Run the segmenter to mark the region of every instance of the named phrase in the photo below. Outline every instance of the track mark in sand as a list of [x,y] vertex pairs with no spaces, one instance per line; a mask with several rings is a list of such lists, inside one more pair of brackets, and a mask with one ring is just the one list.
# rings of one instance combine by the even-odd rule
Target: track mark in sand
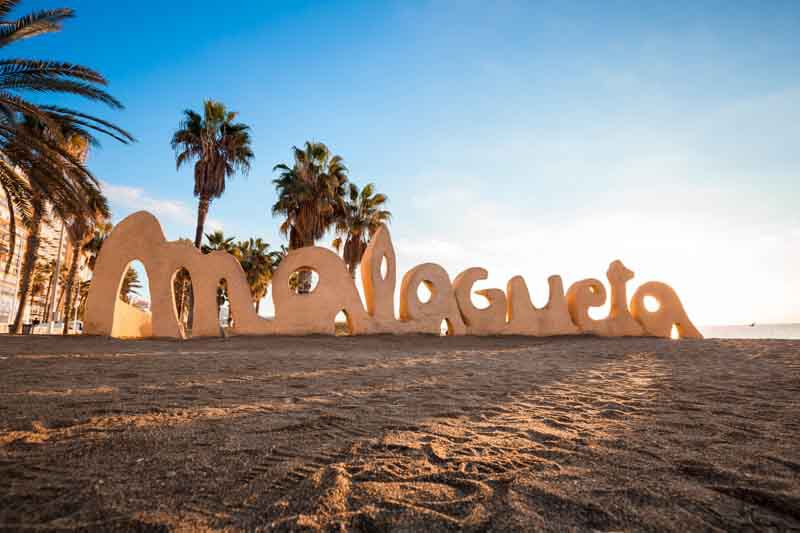
[[[533,505],[545,516],[549,505],[572,506],[583,520],[600,528],[611,527],[618,522],[616,517],[590,501],[572,501],[569,497],[528,487],[516,487],[516,480],[533,472],[538,476],[564,478],[586,458],[586,443],[613,442],[616,428],[624,429],[655,398],[662,368],[653,358],[635,357],[613,360],[595,372],[588,382],[582,376],[572,375],[554,384],[498,396],[496,383],[472,387],[465,383],[464,397],[497,398],[486,402],[479,413],[427,418],[410,423],[398,415],[394,424],[384,424],[381,437],[358,440],[352,453],[337,457],[337,461],[314,471],[316,464],[304,463],[305,468],[295,467],[274,487],[287,494],[270,507],[271,525],[300,525],[300,516],[328,517],[318,526],[331,528],[355,521],[379,529],[413,522],[423,516],[427,527],[479,527],[488,519],[488,505]],[[309,486],[328,480],[337,487],[337,512],[332,514],[325,503],[308,502],[299,507],[291,502],[305,493],[324,493],[326,489],[317,485],[309,492]],[[574,401],[569,408],[563,407],[567,398]],[[336,427],[340,422],[334,417],[329,425]],[[516,493],[509,497],[509,487],[515,487]]]
[[783,466],[797,474],[800,474],[800,464],[774,456],[766,456],[766,458]]
[[796,520],[800,521],[800,499],[789,495],[760,489],[738,486],[708,486],[708,488],[727,496],[735,498],[747,504],[759,506],[774,512],[788,516]]
[[[257,462],[239,475],[221,509],[235,523],[247,523],[253,517],[261,516],[265,507],[270,505],[276,498],[293,490],[313,476],[335,464],[346,463],[351,457],[350,450],[354,443],[370,433],[359,426],[359,421],[327,413],[275,429],[253,431],[254,435],[269,433],[270,439],[282,443],[270,447],[262,454],[257,454],[255,458]],[[212,502],[210,495],[197,499],[203,504],[195,508],[220,509],[220,501]]]

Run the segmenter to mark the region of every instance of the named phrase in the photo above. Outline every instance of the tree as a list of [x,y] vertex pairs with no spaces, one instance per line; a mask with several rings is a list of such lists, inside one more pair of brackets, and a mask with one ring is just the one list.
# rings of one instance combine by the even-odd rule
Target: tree
[[120,289],[119,297],[126,303],[130,303],[130,295],[139,295],[138,289],[142,288],[142,285],[136,270],[131,267],[128,267],[122,282]]
[[[60,269],[57,274],[55,270],[56,260],[54,259],[44,263],[39,263],[39,268],[43,275],[45,275],[47,280],[47,286],[45,292],[45,303],[44,318],[49,319],[52,313],[51,301],[51,295],[56,293],[55,309],[59,309],[61,297],[62,297],[68,272],[68,268],[65,264],[60,265]],[[56,292],[60,286],[62,292]]]
[[36,268],[47,278],[47,284],[45,294],[47,295],[48,301],[45,307],[44,315],[49,317],[49,297],[56,278],[55,265],[56,261],[54,259],[43,263],[38,262]]
[[250,290],[251,298],[258,314],[260,306],[260,300],[265,296],[273,275],[283,257],[280,251],[269,251],[270,245],[259,238],[251,239],[237,243],[234,254],[240,262],[245,273]]
[[[86,212],[89,204],[88,198],[102,197],[98,182],[75,157],[76,135],[81,138],[81,143],[86,142],[85,132],[80,129],[72,129],[63,125],[59,131],[50,131],[47,125],[35,119],[25,118],[16,128],[19,134],[5,140],[3,152],[14,157],[25,177],[28,201],[30,206],[30,217],[24,221],[28,232],[19,285],[19,305],[12,329],[13,333],[20,333],[33,271],[40,245],[40,231],[42,222],[50,215],[65,221],[76,214]],[[28,142],[33,137],[52,140],[58,139],[59,155],[46,153],[31,146]]]
[[248,173],[254,158],[248,126],[242,123],[235,123],[237,113],[228,111],[223,103],[206,99],[203,106],[203,115],[188,109],[184,111],[184,118],[171,140],[171,145],[176,154],[176,168],[194,162],[194,195],[199,198],[196,231],[194,244],[199,249],[201,245],[204,225],[210,205],[213,199],[221,197],[225,190],[226,179],[234,176],[237,172]]
[[[124,143],[132,141],[131,135],[107,121],[65,107],[34,103],[25,98],[27,93],[71,94],[102,103],[114,108],[122,108],[121,104],[103,89],[107,82],[101,74],[84,66],[47,60],[3,59],[0,63],[0,185],[6,194],[10,213],[10,250],[14,249],[16,238],[16,218],[17,214],[28,229],[24,264],[20,277],[19,305],[12,332],[20,333],[32,281],[39,243],[39,227],[45,214],[44,207],[46,203],[52,204],[60,217],[58,202],[66,209],[79,206],[88,186],[98,188],[97,182],[85,166],[67,150],[70,137],[78,135],[96,144],[92,132],[103,133]],[[0,49],[21,40],[59,31],[63,21],[75,15],[71,9],[55,9],[39,11],[16,20],[8,18],[19,0],[0,0]],[[9,271],[13,254],[9,254],[4,271]]]
[[[65,128],[87,132],[92,131],[103,133],[124,143],[132,141],[133,137],[122,129],[102,119],[65,107],[35,103],[25,99],[27,93],[71,94],[102,103],[114,108],[122,108],[121,104],[103,89],[107,82],[101,74],[84,66],[63,62],[35,59],[10,58],[0,60],[0,186],[5,190],[9,212],[9,249],[14,250],[16,239],[16,213],[27,226],[31,222],[30,213],[31,207],[26,177],[16,169],[27,166],[19,158],[27,155],[6,150],[6,146],[12,138],[28,146],[37,153],[44,155],[38,164],[52,171],[64,166],[70,166],[89,174],[79,161],[64,156],[59,137],[51,134]],[[9,19],[9,15],[20,0],[0,0],[0,48],[4,48],[21,40],[59,31],[63,21],[74,16],[73,10],[64,8],[37,11],[18,19]],[[26,118],[42,122],[51,135],[41,136],[41,130],[21,131],[18,126]],[[13,254],[9,254],[4,271],[9,272]]]
[[45,291],[47,276],[45,265],[37,264],[33,269],[30,286],[29,295],[29,303],[32,310],[33,306],[34,297],[39,297],[43,295]]
[[208,244],[201,245],[201,251],[206,254],[216,251],[225,251],[231,253],[236,246],[235,243],[235,237],[226,238],[221,230],[217,230],[210,234],[205,234],[206,239]]
[[[273,216],[281,215],[285,218],[280,227],[281,233],[289,238],[289,250],[313,245],[334,225],[338,215],[343,207],[343,200],[348,171],[341,157],[332,154],[324,143],[306,142],[303,150],[293,146],[294,164],[290,167],[286,164],[279,164],[274,167],[273,171],[280,171],[279,177],[273,181],[279,198],[272,208]],[[305,293],[310,291],[311,271],[304,270],[300,272],[299,291]]]
[[[67,279],[68,275],[68,267],[65,265],[61,265],[60,271],[57,285],[53,288],[57,290],[60,286],[61,290],[57,292],[57,294],[54,308],[56,311],[63,310],[62,304],[66,290]],[[46,315],[49,321],[50,314]]]
[[[223,251],[234,254],[236,248],[235,237],[226,238],[221,230],[217,230],[210,234],[204,234],[208,243],[201,246],[201,251],[206,254],[216,251]],[[217,290],[217,300],[218,310],[228,301],[227,286],[225,280],[220,280]],[[231,318],[229,314],[228,318],[229,322]]]
[[[92,237],[83,245],[82,250],[87,266],[92,273],[96,264],[97,257],[105,240],[110,234],[114,225],[106,220],[96,225],[93,229]],[[91,284],[91,279],[79,282],[75,297],[78,309],[77,313],[79,321],[83,319],[88,291]]]
[[337,237],[333,242],[333,246],[337,251],[341,251],[350,275],[355,278],[356,271],[366,249],[369,241],[377,230],[391,219],[391,213],[383,208],[388,200],[384,194],[376,193],[374,183],[369,183],[359,193],[359,189],[354,183],[349,183],[348,195],[336,221],[335,229]]
[[91,280],[80,281],[77,293],[78,309],[77,314],[78,320],[83,320],[85,314],[86,302],[88,295],[89,288],[91,283]]
[[92,237],[83,247],[83,251],[87,258],[87,267],[93,272],[95,267],[97,258],[104,242],[111,233],[113,229],[113,223],[106,221],[95,226]]
[[[64,310],[64,316],[63,335],[68,334],[70,317],[74,306],[73,289],[76,284],[79,264],[85,253],[84,247],[92,241],[97,227],[104,227],[108,224],[107,220],[111,215],[107,201],[99,190],[89,190],[90,195],[77,211],[70,213],[69,219],[65,221],[65,229],[70,240],[72,249],[70,266],[62,294],[66,294],[66,300]],[[89,144],[83,146],[76,144],[75,149],[81,151],[81,157],[85,160]]]

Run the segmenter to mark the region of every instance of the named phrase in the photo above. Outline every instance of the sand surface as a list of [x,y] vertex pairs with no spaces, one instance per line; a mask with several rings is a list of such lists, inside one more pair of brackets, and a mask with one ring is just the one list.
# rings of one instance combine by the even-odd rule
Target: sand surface
[[670,341],[649,339],[368,337],[356,338],[243,338],[187,341],[124,341],[36,336],[0,338],[0,529],[61,528],[164,530],[233,529],[414,530],[711,530],[800,528],[800,341]]

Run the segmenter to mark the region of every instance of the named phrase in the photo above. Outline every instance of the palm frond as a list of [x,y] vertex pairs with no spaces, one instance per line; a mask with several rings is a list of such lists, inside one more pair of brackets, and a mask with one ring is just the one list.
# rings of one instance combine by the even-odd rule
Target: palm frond
[[6,46],[16,41],[37,36],[42,34],[55,32],[61,29],[61,21],[74,16],[74,11],[67,8],[59,8],[61,9],[43,10],[31,13],[15,21],[6,23],[0,27],[0,47]]

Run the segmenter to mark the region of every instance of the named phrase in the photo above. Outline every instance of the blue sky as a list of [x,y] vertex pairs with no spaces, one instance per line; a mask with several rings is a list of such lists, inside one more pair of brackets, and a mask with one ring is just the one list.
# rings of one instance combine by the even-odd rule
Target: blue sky
[[143,207],[158,215],[169,238],[192,237],[195,208],[190,168],[177,173],[168,143],[185,107],[198,108],[205,97],[222,100],[252,126],[256,162],[249,177],[237,177],[211,209],[211,223],[238,237],[260,236],[277,245],[282,242],[269,209],[275,199],[271,168],[290,158],[290,148],[309,139],[323,141],[345,158],[355,183],[375,182],[390,198],[401,273],[420,261],[439,261],[453,276],[470,265],[487,267],[491,286],[503,287],[511,275],[524,274],[537,305],[546,299],[546,276],[561,273],[566,285],[589,276],[603,279],[608,262],[620,257],[637,275],[630,288],[653,278],[673,284],[697,324],[800,321],[800,142],[800,2],[538,2],[520,1],[284,2],[248,1],[120,2],[28,0],[20,11],[66,5],[78,12],[61,33],[14,45],[13,54],[85,63],[103,72],[126,109],[117,113],[70,100],[74,106],[101,113],[130,130],[140,142],[126,147],[108,140],[91,155],[90,166],[105,183],[117,219]]

